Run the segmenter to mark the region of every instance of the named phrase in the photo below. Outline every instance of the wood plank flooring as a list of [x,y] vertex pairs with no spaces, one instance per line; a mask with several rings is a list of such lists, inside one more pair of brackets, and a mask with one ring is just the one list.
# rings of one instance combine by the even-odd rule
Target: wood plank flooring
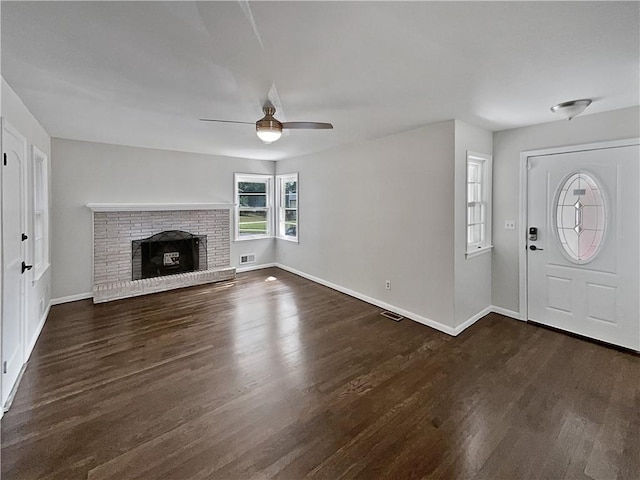
[[53,307],[12,406],[2,421],[2,479],[237,479],[260,478],[300,479],[379,478],[508,479],[640,479],[640,357],[494,314],[488,315],[455,339],[409,320],[396,323],[380,315],[380,309],[278,269],[269,269],[239,275],[237,280],[93,306],[88,300]]

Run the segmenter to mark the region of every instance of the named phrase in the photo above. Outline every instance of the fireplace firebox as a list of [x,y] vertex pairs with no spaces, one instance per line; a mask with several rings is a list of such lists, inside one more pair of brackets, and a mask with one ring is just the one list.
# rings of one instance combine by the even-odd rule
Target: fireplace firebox
[[173,230],[158,233],[148,238],[132,241],[132,280],[137,280],[189,272],[207,269],[206,235],[196,235],[183,231]]

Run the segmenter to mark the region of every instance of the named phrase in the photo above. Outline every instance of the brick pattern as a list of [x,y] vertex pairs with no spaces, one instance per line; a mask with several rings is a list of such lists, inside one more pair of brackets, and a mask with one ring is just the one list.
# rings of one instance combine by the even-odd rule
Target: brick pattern
[[199,235],[207,235],[207,254],[208,270],[230,266],[230,211],[226,209],[210,210],[164,211],[115,212],[94,212],[94,286],[109,284],[116,282],[129,282],[132,278],[132,241],[145,238],[166,230],[180,230]]
[[139,280],[121,281],[98,285],[95,285],[93,291],[93,303],[100,303],[170,290],[180,288],[227,280],[235,278],[235,268],[230,267],[216,269],[192,272],[151,278]]

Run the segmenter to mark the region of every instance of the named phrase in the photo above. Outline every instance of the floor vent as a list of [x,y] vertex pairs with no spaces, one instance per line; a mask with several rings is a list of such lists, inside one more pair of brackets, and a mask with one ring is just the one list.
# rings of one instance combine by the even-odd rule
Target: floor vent
[[388,311],[383,311],[381,314],[381,315],[393,320],[397,322],[401,321],[404,317],[396,313]]
[[255,263],[256,259],[256,255],[254,254],[248,254],[244,255],[240,255],[240,265],[248,264],[251,263]]

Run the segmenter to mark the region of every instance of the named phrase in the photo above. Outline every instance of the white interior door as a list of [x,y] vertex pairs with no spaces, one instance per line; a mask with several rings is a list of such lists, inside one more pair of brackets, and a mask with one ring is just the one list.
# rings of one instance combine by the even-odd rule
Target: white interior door
[[2,317],[2,406],[4,406],[18,378],[24,362],[24,310],[25,276],[22,271],[25,251],[25,243],[22,239],[22,233],[26,224],[25,215],[26,140],[21,135],[3,122],[2,129],[2,144],[3,148],[2,169],[2,248],[3,268]]
[[532,157],[528,158],[528,225],[527,260],[528,318],[533,321],[589,337],[640,351],[640,288],[639,284],[640,268],[640,199],[638,191],[640,187],[640,146],[629,146]]

